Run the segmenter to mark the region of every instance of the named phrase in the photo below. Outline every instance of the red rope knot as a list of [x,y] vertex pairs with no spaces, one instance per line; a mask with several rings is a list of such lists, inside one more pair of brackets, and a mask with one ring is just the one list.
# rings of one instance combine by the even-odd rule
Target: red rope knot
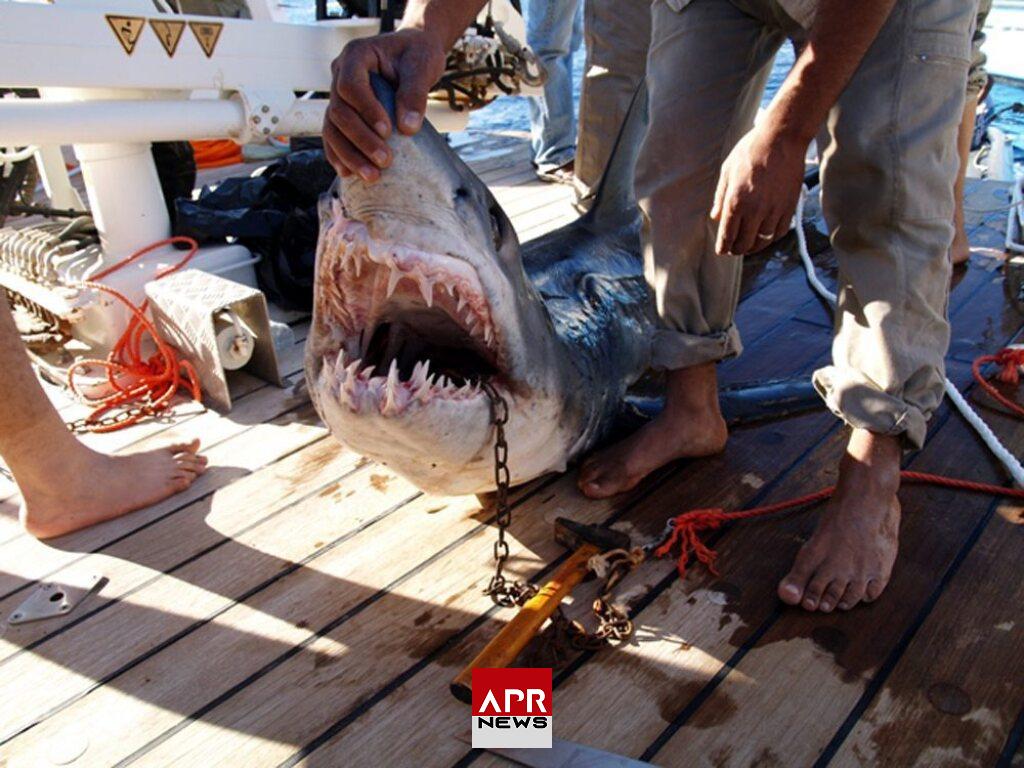
[[1019,384],[1020,380],[1020,366],[1024,365],[1024,348],[1016,347],[1009,347],[1001,350],[992,357],[992,361],[1001,367],[996,376],[1001,382],[1015,386]]
[[718,529],[729,519],[729,515],[723,509],[715,508],[689,511],[672,518],[672,532],[664,542],[654,550],[655,556],[662,558],[670,554],[678,543],[679,547],[677,566],[680,577],[685,578],[687,565],[691,554],[713,574],[719,575],[715,564],[718,554],[701,540],[700,532]]

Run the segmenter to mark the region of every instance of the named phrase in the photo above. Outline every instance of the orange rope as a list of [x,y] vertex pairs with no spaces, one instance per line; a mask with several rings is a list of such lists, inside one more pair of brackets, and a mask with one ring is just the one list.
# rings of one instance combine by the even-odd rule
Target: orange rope
[[1020,374],[1019,367],[1024,364],[1024,348],[1005,348],[994,355],[984,355],[974,360],[972,367],[974,377],[985,392],[1019,418],[1024,418],[1024,408],[998,391],[994,385],[983,377],[981,367],[992,362],[1000,365],[1000,371],[995,375],[1001,382],[1017,386],[1020,381]]
[[[770,515],[818,503],[831,497],[837,487],[833,486],[812,493],[777,503],[736,511],[726,511],[720,508],[710,508],[687,511],[671,519],[672,531],[666,540],[654,550],[654,555],[660,558],[666,557],[678,547],[677,566],[680,576],[685,578],[687,566],[692,556],[714,575],[719,575],[716,565],[718,554],[701,539],[701,533],[717,529],[730,522]],[[1017,384],[1020,379],[1018,366],[1024,365],[1024,349],[1007,348],[994,355],[985,355],[975,360],[972,367],[976,379],[986,392],[1015,415],[1024,419],[1024,408],[1000,393],[981,373],[982,365],[995,362],[1002,367],[996,378],[1006,383]],[[900,478],[905,482],[925,484],[972,492],[1019,499],[1024,499],[1024,490],[912,471],[903,471]]]
[[224,166],[243,162],[241,146],[230,140],[199,140],[191,142],[197,168],[204,169]]
[[[184,267],[197,254],[198,242],[188,237],[171,237],[146,246],[120,262],[98,273],[93,281],[85,282],[83,286],[106,293],[121,302],[131,313],[129,324],[105,360],[81,359],[72,364],[67,371],[67,386],[80,400],[95,408],[85,420],[85,428],[92,432],[109,432],[128,426],[165,409],[181,387],[186,387],[194,400],[202,402],[198,375],[189,361],[179,359],[176,351],[159,336],[153,324],[145,315],[149,299],[137,306],[118,291],[98,281],[158,248],[173,244],[187,244],[190,250],[177,264],[159,271],[154,279],[160,279]],[[108,382],[114,393],[100,397],[90,397],[79,390],[74,377],[80,370],[93,365],[105,369]],[[148,358],[142,358],[142,340],[148,333],[158,350]],[[122,409],[115,420],[103,417],[114,409]],[[120,375],[127,383],[117,380]]]

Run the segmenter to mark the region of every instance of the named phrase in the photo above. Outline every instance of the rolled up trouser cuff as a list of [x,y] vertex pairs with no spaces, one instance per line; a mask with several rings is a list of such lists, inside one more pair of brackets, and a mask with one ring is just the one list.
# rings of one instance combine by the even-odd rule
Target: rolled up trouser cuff
[[661,370],[675,370],[712,362],[716,362],[739,355],[742,351],[742,345],[738,331],[734,325],[723,331],[702,335],[693,334],[667,329],[660,329],[655,332],[652,351],[652,367]]
[[906,448],[919,449],[923,446],[927,430],[927,416],[918,408],[907,403],[901,399],[883,391],[869,381],[855,372],[843,372],[832,365],[815,371],[813,378],[813,384],[832,412],[851,427],[866,430],[878,434],[902,437]]

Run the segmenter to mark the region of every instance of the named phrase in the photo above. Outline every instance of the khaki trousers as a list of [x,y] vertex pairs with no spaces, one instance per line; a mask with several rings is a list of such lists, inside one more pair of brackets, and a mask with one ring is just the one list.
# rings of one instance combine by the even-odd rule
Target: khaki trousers
[[[950,273],[948,250],[953,234],[953,186],[958,167],[955,137],[964,101],[977,0],[900,0],[827,119],[828,144],[822,155],[823,211],[839,263],[839,295],[832,365],[814,372],[814,383],[832,411],[849,424],[883,434],[902,435],[910,447],[923,444],[927,421],[943,395],[943,360],[950,336],[946,313]],[[751,129],[775,53],[788,37],[800,38],[806,33],[772,0],[654,0],[647,80],[650,96],[650,123],[637,168],[637,192],[645,218],[645,270],[655,295],[662,328],[655,341],[655,365],[674,370],[739,354],[741,346],[733,318],[739,294],[741,259],[714,254],[715,225],[708,216],[721,164],[738,139]]]
[[639,83],[644,79],[650,34],[651,0],[584,0],[584,37],[586,56],[579,106],[579,126],[574,169],[574,183],[577,205],[589,208],[631,101]]

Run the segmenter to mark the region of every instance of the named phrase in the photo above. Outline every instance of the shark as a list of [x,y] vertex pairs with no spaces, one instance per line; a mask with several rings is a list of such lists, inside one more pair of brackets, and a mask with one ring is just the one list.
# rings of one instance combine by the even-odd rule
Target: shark
[[[646,120],[646,94],[641,87],[633,100],[591,208],[576,220],[524,244],[488,188],[428,123],[414,136],[391,134],[392,163],[372,185],[353,175],[338,179],[321,201],[312,323],[305,350],[306,377],[314,406],[335,437],[355,451],[385,464],[426,492],[444,494],[484,493],[495,490],[495,408],[499,401],[507,411],[507,461],[512,485],[567,468],[570,462],[603,442],[620,427],[629,389],[651,367],[651,341],[657,326],[641,253],[641,216],[633,191],[633,171]],[[392,86],[375,75],[372,88],[394,120],[395,96]]]

